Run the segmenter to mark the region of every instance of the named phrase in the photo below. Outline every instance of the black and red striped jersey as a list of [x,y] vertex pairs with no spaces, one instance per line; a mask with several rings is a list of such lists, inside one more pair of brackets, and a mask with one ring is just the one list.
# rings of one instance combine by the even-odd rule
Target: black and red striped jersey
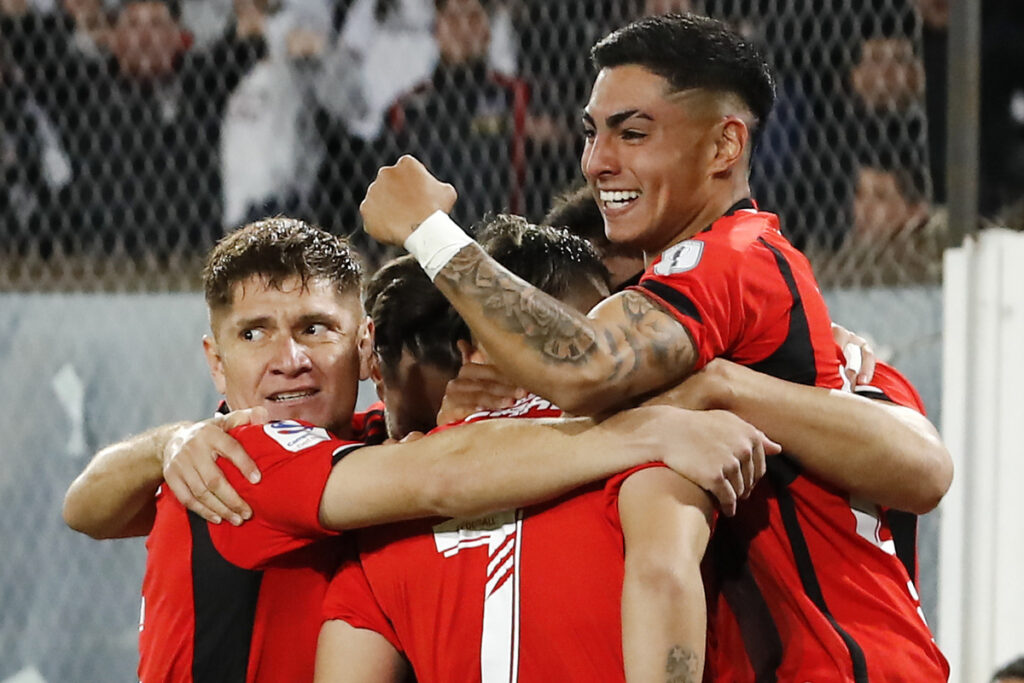
[[[908,379],[892,367],[884,363],[877,363],[874,378],[870,383],[854,387],[855,393],[872,399],[885,401],[913,409],[923,415],[927,412],[920,396]],[[883,513],[892,535],[896,553],[916,587],[919,583],[919,571],[917,547],[918,516],[912,513],[893,509],[884,509]]]
[[[767,475],[733,518],[720,518],[705,559],[709,615],[706,679],[736,682],[772,680],[791,681],[945,680],[948,668],[931,637],[905,569],[891,551],[891,534],[878,517],[858,508],[848,495],[803,472],[794,460],[783,454],[770,458]],[[782,236],[776,215],[760,211],[751,200],[743,200],[703,232],[670,247],[652,263],[636,287],[671,312],[687,330],[697,347],[697,368],[720,356],[785,380],[830,388],[843,386],[828,312],[807,260]]]
[[[142,683],[245,683],[312,680],[321,604],[330,580],[346,553],[344,542],[318,523],[319,500],[333,465],[340,456],[365,443],[333,439],[325,430],[295,421],[278,421],[263,425],[247,425],[231,431],[254,460],[263,475],[259,484],[250,484],[229,461],[218,461],[229,482],[254,509],[253,518],[237,528],[227,523],[209,524],[180,504],[165,486],[157,494],[157,516],[148,538],[141,621],[139,678]],[[353,432],[371,435],[383,427],[383,413],[370,411],[353,417]]]

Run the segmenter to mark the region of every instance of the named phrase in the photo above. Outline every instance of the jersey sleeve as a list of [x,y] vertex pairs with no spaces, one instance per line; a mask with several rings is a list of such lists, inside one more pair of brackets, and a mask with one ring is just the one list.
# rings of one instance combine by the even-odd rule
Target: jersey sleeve
[[756,238],[765,228],[763,220],[755,216],[738,226],[726,230],[713,229],[667,249],[632,289],[641,292],[657,302],[680,322],[691,336],[698,355],[696,369],[700,369],[715,357],[724,356],[743,364],[752,364],[769,356],[785,339],[793,298],[780,272],[776,256],[768,245]]
[[261,481],[256,484],[250,483],[231,462],[223,458],[217,460],[228,482],[253,509],[253,517],[238,527],[225,523],[208,525],[214,545],[223,557],[235,565],[249,569],[263,568],[283,555],[334,533],[321,525],[319,519],[320,500],[332,467],[335,452],[352,446],[351,442],[332,439],[325,430],[294,421],[282,421],[261,425],[248,425],[231,430],[231,435],[239,441],[255,462],[261,473]]
[[[652,462],[633,467],[608,479],[604,488],[604,503],[605,515],[614,528],[621,530],[622,526],[619,508],[619,495],[624,482],[631,476],[640,471],[654,467],[669,468],[662,462]],[[712,531],[717,521],[719,510],[715,507],[711,524]]]
[[603,492],[604,500],[604,508],[606,517],[615,529],[621,529],[621,522],[618,503],[619,495],[623,483],[631,476],[637,472],[654,467],[668,467],[661,462],[652,462],[636,466],[611,477],[606,481]]
[[355,628],[370,630],[380,634],[399,652],[404,651],[391,622],[384,613],[374,594],[359,559],[350,559],[344,563],[332,580],[324,599],[322,614],[324,621],[335,620],[344,621]]
[[864,385],[859,385],[854,389],[857,394],[870,398],[884,400],[915,410],[923,415],[927,414],[923,402],[917,391],[906,377],[892,366],[878,362],[870,384]]

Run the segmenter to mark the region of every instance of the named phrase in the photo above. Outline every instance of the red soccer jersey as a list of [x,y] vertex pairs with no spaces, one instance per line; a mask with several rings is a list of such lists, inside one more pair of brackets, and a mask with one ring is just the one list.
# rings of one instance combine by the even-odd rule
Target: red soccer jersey
[[[409,659],[419,682],[592,681],[624,681],[621,647],[620,599],[623,574],[623,541],[617,506],[619,486],[631,472],[591,485],[553,502],[472,519],[422,521],[389,525],[359,532],[357,541],[361,562],[348,562],[332,583],[324,606],[325,619],[342,619],[356,627],[378,631]],[[545,414],[546,400],[531,398],[533,411],[510,410],[528,417]]]
[[143,585],[139,678],[144,683],[267,682],[312,680],[321,605],[329,580],[343,558],[341,543],[318,523],[319,501],[333,462],[339,457],[364,443],[333,440],[326,431],[289,420],[262,425],[248,425],[231,431],[263,472],[259,485],[249,484],[227,460],[218,460],[230,483],[255,511],[252,519],[239,527],[209,524],[184,508],[168,490],[158,492],[156,521],[147,541],[148,556]]
[[[875,377],[871,383],[854,387],[855,392],[865,397],[887,401],[911,408],[924,415],[926,411],[923,403],[917,391],[904,376],[890,366],[880,363],[876,366]],[[893,537],[897,556],[904,565],[915,586],[919,584],[917,548],[917,514],[885,508],[884,513]]]
[[[785,454],[770,458],[768,474],[732,519],[720,518],[706,555],[709,619],[707,679],[734,682],[761,680],[816,681],[943,680],[946,666],[922,620],[906,572],[891,553],[891,536],[870,505],[855,513],[847,495],[803,473]],[[686,327],[698,350],[698,369],[718,355],[782,379],[832,388],[843,386],[828,314],[808,261],[781,236],[776,215],[758,211],[752,201],[745,199],[703,232],[666,250],[645,273],[636,289],[657,300]]]
[[697,370],[716,357],[722,357],[789,381],[834,388],[842,387],[828,312],[807,259],[782,236],[776,215],[758,211],[751,200],[743,200],[703,232],[670,247],[652,263],[635,289],[660,302],[689,331],[698,352]]
[[[815,482],[793,468],[787,485],[759,486],[734,519],[721,519],[710,547],[708,680],[755,681],[771,671],[781,680],[896,681],[946,681],[949,669],[926,624],[913,584],[896,551],[884,511],[864,501],[851,501],[847,494]],[[893,369],[880,365],[873,384],[885,397],[918,409],[914,389]]]

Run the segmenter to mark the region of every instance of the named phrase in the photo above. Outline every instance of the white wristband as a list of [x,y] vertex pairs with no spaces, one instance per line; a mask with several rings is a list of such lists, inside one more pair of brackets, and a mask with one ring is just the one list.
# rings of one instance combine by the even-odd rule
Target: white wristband
[[404,241],[404,246],[408,252],[414,256],[429,277],[433,281],[442,268],[464,247],[474,241],[445,213],[439,209],[421,223]]

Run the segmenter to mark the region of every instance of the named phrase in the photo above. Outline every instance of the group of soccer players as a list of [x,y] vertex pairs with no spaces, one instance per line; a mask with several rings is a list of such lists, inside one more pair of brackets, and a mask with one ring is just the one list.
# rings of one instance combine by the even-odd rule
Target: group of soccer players
[[[919,611],[913,564],[898,559],[890,521],[898,510],[921,514],[935,506],[951,482],[951,462],[910,384],[882,363],[858,395],[843,390],[842,358],[809,264],[781,235],[777,218],[751,201],[747,178],[753,142],[775,99],[772,76],[756,48],[714,20],[674,15],[639,20],[607,36],[591,52],[599,73],[584,114],[583,170],[611,241],[648,255],[647,268],[634,283],[610,296],[606,272],[588,243],[567,233],[498,216],[471,238],[448,218],[457,194],[410,157],[380,171],[360,210],[371,236],[411,252],[374,275],[361,302],[358,267],[342,241],[295,220],[269,218],[231,233],[212,250],[203,273],[212,334],[203,343],[214,381],[230,409],[253,409],[221,422],[167,425],[101,451],[68,491],[64,515],[72,526],[97,537],[149,535],[140,642],[140,681],[305,681],[321,681],[401,681],[409,666],[418,681],[615,680],[644,681],[940,681],[949,671]],[[384,410],[353,416],[358,380],[374,378]],[[377,446],[386,431],[394,438],[434,428],[440,409],[442,426],[425,437]]]

